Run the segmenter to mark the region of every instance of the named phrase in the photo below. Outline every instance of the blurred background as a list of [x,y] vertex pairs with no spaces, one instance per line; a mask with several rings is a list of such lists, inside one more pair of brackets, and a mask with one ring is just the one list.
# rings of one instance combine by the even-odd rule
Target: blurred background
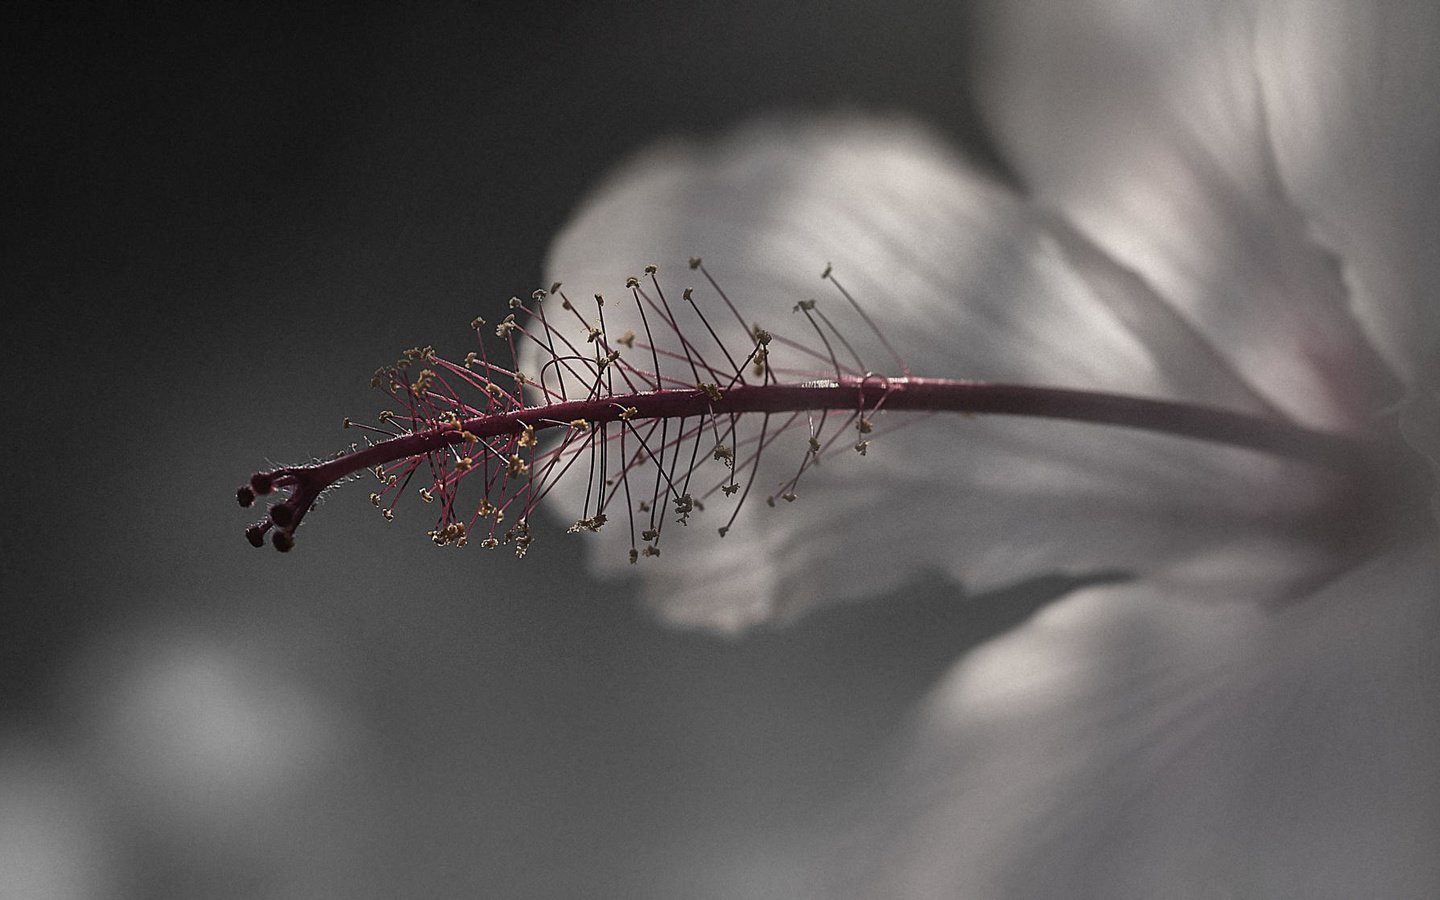
[[371,417],[381,402],[368,377],[404,347],[429,343],[454,356],[470,350],[467,322],[540,285],[546,244],[590,185],[629,153],[666,134],[710,135],[761,111],[851,108],[912,112],[986,159],[965,94],[963,4],[911,0],[875,6],[848,2],[637,3],[421,4],[417,10],[355,5],[337,13],[256,6],[48,7],[8,26],[3,65],[12,179],[5,201],[6,427],[0,678],[0,897],[783,897],[816,861],[818,837],[878,768],[911,703],[968,647],[1019,620],[1058,588],[1042,582],[1009,597],[971,598],[939,579],[739,641],[663,629],[631,601],[631,585],[590,581],[573,543],[544,528],[531,556],[433,549],[418,517],[385,525],[357,486],[334,493],[288,556],[248,546],[233,489],[258,467],[330,454],[350,441],[342,416]]

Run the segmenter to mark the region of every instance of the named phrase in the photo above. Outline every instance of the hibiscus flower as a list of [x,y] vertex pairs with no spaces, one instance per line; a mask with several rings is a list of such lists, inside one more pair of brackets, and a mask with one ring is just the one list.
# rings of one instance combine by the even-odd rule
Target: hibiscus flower
[[[730,632],[895,588],[924,570],[941,570],[976,592],[1052,571],[1103,577],[959,662],[925,702],[895,770],[857,810],[821,891],[869,897],[1440,896],[1439,562],[1435,494],[1440,424],[1440,195],[1440,9],[1429,3],[1004,3],[987,19],[980,91],[1015,181],[970,164],[920,127],[894,118],[769,119],[715,144],[669,143],[632,162],[589,200],[555,244],[548,271],[584,304],[531,306],[498,324],[501,337],[527,336],[516,373],[483,360],[447,365],[425,347],[376,379],[408,407],[394,439],[329,464],[263,472],[237,493],[242,504],[287,488],[249,537],[288,550],[300,518],[328,482],[377,463],[377,505],[420,472],[443,509],[436,544],[466,544],[478,524],[524,551],[533,538],[527,522],[498,526],[506,502],[529,511],[540,493],[575,519],[601,571],[640,574],[648,603],[675,623]],[[834,420],[819,412],[740,441],[703,403],[734,398],[698,357],[714,322],[667,329],[661,279],[738,321],[753,353],[719,372],[795,368],[877,371],[1073,389],[1216,410],[1373,449],[1368,466],[1339,466],[1172,433],[1025,416],[928,417],[915,422],[873,398]],[[630,400],[664,385],[619,358],[639,348],[688,390],[652,403],[699,402],[673,432],[634,429]],[[684,487],[711,431],[716,463],[770,494],[714,516]],[[600,526],[675,502],[662,560],[638,559],[636,528]],[[453,510],[456,484],[484,465],[484,483],[523,486],[464,520]],[[627,492],[646,455],[663,470],[650,501]],[[568,432],[561,450],[534,456],[540,425]],[[578,397],[590,405],[559,420],[533,404]],[[597,413],[633,443],[596,441]],[[446,379],[482,389],[479,403],[461,402]],[[808,333],[814,356],[769,334]],[[588,456],[590,477],[549,477]],[[858,453],[827,452],[847,428]]]
[[[832,893],[903,897],[1440,896],[1439,558],[1430,474],[1440,454],[1437,303],[1440,233],[1440,8],[1424,3],[1005,3],[986,26],[981,96],[1022,189],[968,163],[918,127],[896,120],[767,121],[713,145],[673,143],[636,160],[595,195],[556,242],[548,270],[581,296],[615,290],[646,261],[668,277],[698,252],[745,320],[769,325],[805,297],[844,306],[825,268],[873,313],[880,333],[847,331],[858,356],[879,369],[894,346],[912,372],[1173,398],[1382,442],[1416,465],[1356,474],[1165,435],[1031,419],[936,417],[876,438],[870,450],[812,468],[793,507],[750,504],[719,542],[710,528],[676,528],[664,564],[640,566],[649,602],[676,622],[734,631],[825,603],[873,595],[929,567],[979,591],[1042,572],[1125,573],[1128,579],[1084,589],[960,662],[925,703],[898,769],[858,811]],[[597,534],[596,565],[627,572],[622,533]],[[553,492],[578,509],[587,485],[574,478]],[[616,310],[609,331],[631,324]]]

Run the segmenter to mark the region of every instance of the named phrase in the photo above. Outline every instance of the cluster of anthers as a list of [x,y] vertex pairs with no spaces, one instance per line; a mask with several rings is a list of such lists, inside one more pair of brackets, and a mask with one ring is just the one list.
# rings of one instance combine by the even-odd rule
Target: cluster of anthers
[[[747,321],[697,258],[690,261],[719,303],[708,316],[689,287],[672,303],[651,266],[625,284],[641,333],[607,330],[605,299],[597,293],[584,312],[557,284],[525,301],[512,297],[507,315],[492,330],[508,347],[508,365],[492,362],[484,348],[485,320],[472,321],[481,348],[455,363],[427,347],[407,350],[394,365],[377,370],[371,382],[393,401],[372,424],[345,420],[345,426],[366,431],[365,440],[328,461],[257,472],[236,493],[241,507],[278,492],[265,517],[245,530],[251,544],[289,551],[301,520],[327,488],[367,470],[379,481],[369,500],[390,520],[401,496],[410,491],[437,511],[429,537],[439,546],[510,546],[522,557],[532,543],[530,515],[561,479],[586,474],[585,500],[569,532],[596,532],[617,519],[630,529],[630,561],[659,555],[666,520],[684,525],[710,501],[730,505],[717,532],[725,536],[756,484],[761,456],[782,433],[809,429],[797,466],[764,499],[794,501],[803,475],[829,453],[867,453],[881,413],[905,410],[1047,417],[1137,428],[1260,450],[1339,469],[1375,469],[1377,446],[1351,436],[1308,430],[1291,423],[1212,407],[1093,391],[913,376],[878,327],[827,267],[821,276],[886,350],[900,374],[877,376],[814,299],[792,305],[812,341],[788,339]],[[785,366],[771,359],[783,348]]]
[[[697,258],[691,264],[721,302],[720,321],[711,321],[687,287],[679,297],[698,325],[694,334],[682,324],[652,265],[624,285],[644,331],[613,335],[606,328],[606,300],[597,293],[584,311],[556,284],[524,301],[512,297],[507,314],[492,330],[508,347],[508,365],[492,361],[485,350],[486,320],[472,320],[481,347],[455,363],[428,347],[407,349],[395,364],[376,370],[371,383],[393,401],[371,424],[345,419],[345,427],[367,431],[365,442],[326,462],[258,472],[236,494],[246,508],[259,497],[289,490],[246,534],[252,544],[289,550],[302,517],[327,488],[359,472],[370,471],[379,482],[369,499],[388,521],[407,490],[437,510],[429,536],[438,546],[512,546],[522,557],[533,541],[529,521],[538,503],[579,465],[587,480],[586,500],[569,532],[595,532],[617,519],[625,522],[631,534],[630,560],[659,555],[666,519],[684,525],[716,498],[729,498],[728,518],[716,528],[723,537],[752,492],[762,453],[783,433],[807,426],[807,442],[795,471],[764,499],[768,505],[795,500],[802,475],[825,455],[846,450],[865,454],[893,380],[870,373],[831,319],[809,298],[793,306],[819,342],[814,347],[747,322]],[[827,269],[823,275],[870,328],[876,327]],[[793,353],[799,368],[776,368],[771,353],[782,346]],[[836,409],[847,413],[840,428],[828,420]],[[521,372],[521,358],[532,359],[533,372]],[[558,440],[542,441],[544,431],[558,433]]]

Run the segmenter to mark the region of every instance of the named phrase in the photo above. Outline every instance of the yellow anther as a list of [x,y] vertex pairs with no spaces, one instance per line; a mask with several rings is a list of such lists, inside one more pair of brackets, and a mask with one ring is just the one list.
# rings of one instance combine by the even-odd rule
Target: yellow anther
[[626,279],[625,285],[627,289],[634,289],[639,287],[639,280],[635,276],[631,276]]
[[658,266],[651,264],[644,267],[644,272],[647,276],[651,276],[655,275],[658,271]]
[[454,466],[457,471],[465,472],[471,469],[474,464],[474,460],[470,457],[461,457],[455,460]]
[[433,503],[434,497],[431,491],[426,488],[420,488],[419,493],[423,501],[427,503]]
[[583,530],[596,532],[607,522],[607,516],[603,513],[598,513],[593,517],[580,519],[567,529],[567,533],[577,533]]
[[507,471],[510,476],[515,477],[519,477],[525,475],[528,471],[529,465],[523,458],[518,455],[512,455],[507,464]]
[[814,309],[816,305],[816,301],[813,299],[800,300],[795,307],[793,311],[810,311]]
[[372,492],[369,496],[370,501],[372,505],[378,508],[380,504],[381,494]]
[[689,268],[693,270],[698,269],[702,264],[702,259],[699,257],[690,257],[688,261]]
[[571,429],[578,432],[588,432],[590,428],[589,422],[583,418],[578,418],[570,421],[568,424]]
[[521,423],[521,431],[517,439],[517,445],[522,448],[531,448],[537,446],[538,442],[535,436],[535,430],[533,426],[525,423]]
[[632,330],[626,330],[615,342],[628,348],[633,348],[634,343],[636,336]]
[[856,426],[859,433],[866,434],[873,432],[873,423],[867,418],[862,416],[857,421]]
[[486,320],[484,318],[477,316],[471,320],[471,327],[477,330],[487,324]]
[[631,421],[638,413],[638,408],[631,406],[627,407],[623,407],[617,417],[622,421]]
[[713,383],[700,383],[696,387],[707,396],[712,401],[719,401],[723,400],[723,395],[718,385]]

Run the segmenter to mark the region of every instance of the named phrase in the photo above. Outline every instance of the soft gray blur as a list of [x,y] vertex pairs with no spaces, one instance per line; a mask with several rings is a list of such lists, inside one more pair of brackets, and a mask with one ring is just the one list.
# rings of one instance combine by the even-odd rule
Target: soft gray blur
[[909,707],[968,646],[1019,621],[1061,586],[1047,581],[981,602],[938,580],[738,643],[662,629],[632,604],[629,585],[591,582],[559,529],[544,529],[529,559],[429,547],[417,509],[381,523],[358,485],[339,491],[309,519],[289,557],[248,547],[232,491],[255,467],[331,453],[351,439],[340,418],[374,414],[368,374],[405,347],[429,342],[456,356],[470,349],[466,322],[535,287],[547,242],[585,190],[622,156],[667,133],[710,133],[759,110],[842,105],[915,112],[958,140],[974,139],[961,66],[965,31],[955,3],[859,4],[527,4],[485,14],[457,4],[422,14],[361,10],[329,15],[219,7],[164,16],[58,10],[12,31],[4,81],[19,160],[5,218],[10,345],[0,738],[0,896],[30,897],[726,897],[771,896],[799,874],[809,839],[875,770]]

